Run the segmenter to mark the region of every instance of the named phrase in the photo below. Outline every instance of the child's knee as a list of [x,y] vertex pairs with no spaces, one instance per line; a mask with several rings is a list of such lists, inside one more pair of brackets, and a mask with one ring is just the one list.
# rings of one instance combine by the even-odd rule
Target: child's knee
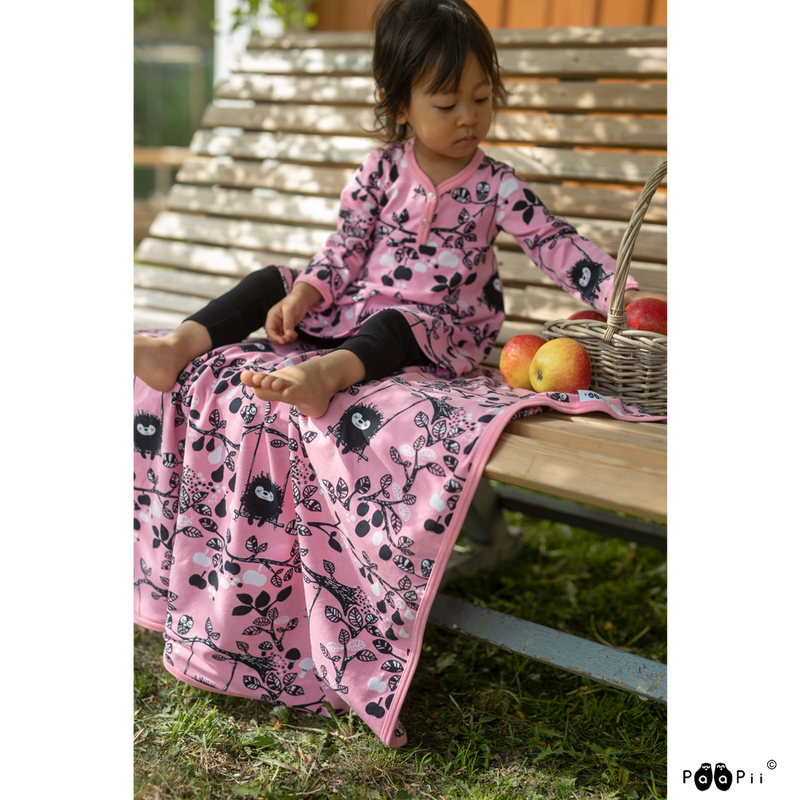
[[286,295],[286,291],[280,270],[274,266],[268,266],[250,273],[241,280],[240,285],[245,286],[260,295],[270,297],[272,302],[276,302],[281,299]]

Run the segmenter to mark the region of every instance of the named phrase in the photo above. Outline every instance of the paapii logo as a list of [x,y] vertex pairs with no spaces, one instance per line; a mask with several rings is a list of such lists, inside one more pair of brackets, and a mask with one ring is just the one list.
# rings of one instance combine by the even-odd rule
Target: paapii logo
[[[751,784],[763,784],[763,773],[749,773],[749,780],[747,771],[737,769],[735,776],[725,763],[719,762],[712,768],[712,764],[708,762],[703,762],[695,773],[690,770],[683,770],[683,784],[693,779],[696,788],[701,791],[706,791],[713,785],[721,791],[728,791],[732,786],[744,783]],[[774,769],[777,765],[775,761],[770,760],[767,765],[770,770]]]

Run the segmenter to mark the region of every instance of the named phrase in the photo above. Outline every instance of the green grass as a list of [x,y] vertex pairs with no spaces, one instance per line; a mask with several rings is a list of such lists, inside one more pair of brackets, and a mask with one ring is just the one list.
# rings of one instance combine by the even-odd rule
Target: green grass
[[[546,800],[557,798],[596,798],[606,800],[666,797],[666,707],[431,626],[427,629],[423,653],[401,715],[410,743],[399,749],[386,748],[357,717],[322,718],[263,703],[204,692],[173,679],[161,666],[161,635],[135,627],[134,783],[136,800],[175,798],[298,800],[304,798],[418,800],[425,798],[468,800]],[[508,521],[523,528],[524,553],[501,572],[463,579],[447,587],[446,593],[561,630],[666,662],[666,554],[556,524],[530,521],[511,513]]]

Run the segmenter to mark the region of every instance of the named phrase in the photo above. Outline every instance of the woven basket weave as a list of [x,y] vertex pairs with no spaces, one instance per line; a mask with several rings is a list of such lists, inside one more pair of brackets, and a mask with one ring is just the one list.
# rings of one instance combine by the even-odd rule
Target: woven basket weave
[[653,174],[644,186],[635,206],[629,225],[622,236],[606,322],[587,320],[558,320],[547,322],[543,327],[542,338],[547,339],[566,337],[578,340],[588,352],[592,363],[592,380],[590,388],[601,394],[617,397],[626,403],[632,403],[648,414],[667,415],[667,335],[627,328],[624,302],[625,286],[634,245],[646,212],[658,186],[666,174],[667,166],[666,161]]

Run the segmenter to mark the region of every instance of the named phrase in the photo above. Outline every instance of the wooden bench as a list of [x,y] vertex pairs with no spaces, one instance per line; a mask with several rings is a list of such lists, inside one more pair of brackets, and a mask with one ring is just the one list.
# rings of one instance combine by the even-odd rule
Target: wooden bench
[[146,199],[134,199],[134,245],[138,245],[147,233],[153,220],[159,211],[164,210],[166,196],[172,183],[171,171],[180,166],[190,154],[189,148],[169,147],[135,147],[133,153],[134,168],[147,169],[152,169],[155,177],[153,195]]
[[[134,326],[170,328],[251,271],[273,262],[303,268],[336,226],[340,190],[376,142],[366,132],[372,125],[373,88],[369,37],[364,33],[311,33],[274,39],[255,37],[234,62],[232,76],[219,84],[191,144],[192,156],[183,163],[167,197],[166,210],[158,214],[136,252]],[[512,165],[533,187],[554,213],[568,218],[580,232],[614,256],[643,183],[666,157],[666,29],[662,27],[503,30],[493,31],[510,96],[509,107],[499,112],[483,148],[487,154]],[[499,438],[465,527],[480,564],[487,568],[512,553],[517,541],[506,529],[499,511],[503,506],[666,549],[666,425],[625,423],[600,414],[571,416],[549,413],[511,423]],[[486,611],[464,606],[440,594],[429,620],[655,700],[666,701],[666,666],[648,660]],[[501,233],[496,242],[508,316],[488,364],[497,365],[501,346],[516,333],[539,331],[545,321],[565,317],[582,307],[533,266],[511,237]],[[666,181],[654,198],[637,240],[631,270],[643,289],[666,291]],[[451,575],[471,569],[463,553],[453,553]]]

